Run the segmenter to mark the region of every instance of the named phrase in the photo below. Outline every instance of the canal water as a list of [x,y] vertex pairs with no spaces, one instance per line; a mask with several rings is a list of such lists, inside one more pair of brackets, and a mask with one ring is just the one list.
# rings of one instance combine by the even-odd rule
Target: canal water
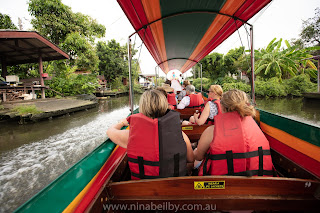
[[[106,132],[107,128],[129,114],[128,97],[119,97],[100,101],[97,108],[60,117],[36,123],[21,125],[14,123],[0,123],[0,212],[11,212],[25,202],[69,168],[106,140]],[[310,124],[320,126],[320,107],[319,103],[305,103],[302,98],[286,99],[257,99],[257,107],[262,109]],[[134,100],[137,107],[139,97]]]
[[[77,112],[67,116],[59,117],[39,122],[22,125],[15,123],[0,123],[0,212],[12,212],[73,165],[93,150],[107,139],[106,131],[111,125],[128,116],[130,112],[128,102],[128,96],[124,97],[112,98],[105,100],[99,100],[99,107],[85,111]],[[136,108],[138,104],[138,97],[134,100]]]

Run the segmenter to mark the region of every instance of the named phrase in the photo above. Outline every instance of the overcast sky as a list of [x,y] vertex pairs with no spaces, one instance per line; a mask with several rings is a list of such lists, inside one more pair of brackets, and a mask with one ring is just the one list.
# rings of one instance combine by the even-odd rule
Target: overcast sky
[[[320,7],[320,0],[273,0],[269,6],[255,16],[248,22],[254,26],[254,46],[256,49],[266,47],[269,42],[274,38],[282,38],[290,41],[292,38],[298,38],[302,27],[302,21],[315,16],[315,8]],[[62,0],[63,4],[70,6],[73,12],[80,12],[90,16],[106,27],[106,37],[102,40],[106,40],[114,39],[123,45],[127,42],[128,36],[134,32],[133,28],[127,19],[116,0]],[[31,18],[28,12],[28,0],[0,0],[0,13],[9,15],[16,26],[18,26],[18,17],[22,18],[23,30],[27,30],[31,29],[30,20]],[[141,50],[140,62],[143,73],[154,73],[156,63],[148,52],[144,45]],[[236,32],[213,51],[225,54],[231,49],[241,46],[241,44],[238,33]],[[248,49],[248,44],[244,29],[240,28],[241,39],[244,45]],[[140,46],[141,42],[137,37],[136,43],[136,47]]]

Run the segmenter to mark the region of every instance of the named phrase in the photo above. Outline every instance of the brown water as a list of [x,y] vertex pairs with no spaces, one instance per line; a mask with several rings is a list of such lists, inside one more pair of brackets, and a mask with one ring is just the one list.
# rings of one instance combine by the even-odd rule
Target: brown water
[[[78,112],[65,116],[52,119],[24,125],[20,125],[15,122],[0,123],[0,212],[12,212],[73,165],[102,143],[107,139],[106,130],[113,124],[129,115],[128,97],[111,98],[106,100],[101,100],[98,107],[87,111]],[[138,103],[137,97],[134,104]]]
[[[129,114],[128,97],[113,98],[106,100],[101,100],[98,107],[87,111],[79,112],[66,116],[31,124],[23,125],[18,125],[15,123],[0,123],[0,212],[12,212],[18,207],[51,182],[86,155],[106,140],[106,131],[109,126],[123,118]],[[283,98],[257,99],[257,107],[261,109],[314,125],[320,126],[320,107],[319,103],[314,104],[310,103],[305,103],[302,98],[287,99]],[[139,97],[137,97],[134,102],[137,106]]]

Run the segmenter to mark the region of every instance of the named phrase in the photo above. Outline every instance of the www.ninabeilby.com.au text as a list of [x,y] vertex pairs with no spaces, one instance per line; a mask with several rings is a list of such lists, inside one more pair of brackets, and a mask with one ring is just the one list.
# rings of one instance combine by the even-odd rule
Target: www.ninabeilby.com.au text
[[111,210],[120,211],[118,210],[131,211],[161,211],[175,211],[173,212],[182,211],[213,211],[217,209],[216,204],[174,204],[169,202],[157,203],[149,202],[151,203],[140,203],[136,202],[138,203],[126,204],[103,204],[103,209],[106,211]]

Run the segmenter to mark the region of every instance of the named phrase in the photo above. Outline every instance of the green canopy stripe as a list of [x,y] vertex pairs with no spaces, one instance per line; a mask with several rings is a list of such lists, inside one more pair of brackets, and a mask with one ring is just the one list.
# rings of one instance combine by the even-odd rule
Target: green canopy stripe
[[[185,14],[182,16],[177,16],[173,19],[169,18],[163,20],[163,32],[165,41],[167,58],[174,58],[178,55],[182,58],[189,58],[207,31],[217,14],[198,13],[200,14]],[[163,17],[168,16],[174,14],[193,11],[205,11],[209,8],[213,11],[218,11],[222,8],[226,1],[227,0],[209,1],[177,0],[174,1],[170,0],[160,0],[161,13]],[[168,64],[170,69],[173,69],[181,67],[186,63],[186,60],[178,60],[174,61],[169,61]]]

